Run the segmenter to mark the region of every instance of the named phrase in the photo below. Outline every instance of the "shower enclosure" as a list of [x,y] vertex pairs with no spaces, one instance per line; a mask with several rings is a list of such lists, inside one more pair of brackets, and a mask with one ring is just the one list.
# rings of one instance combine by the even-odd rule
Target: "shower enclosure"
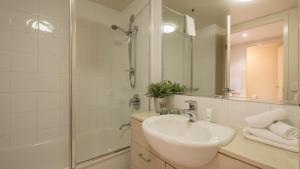
[[126,159],[128,160],[123,163],[123,168],[129,168],[129,156],[128,150],[130,143],[130,115],[137,112],[149,110],[149,99],[145,96],[146,88],[149,83],[149,43],[150,39],[149,28],[150,24],[149,20],[149,16],[150,9],[148,0],[135,0],[121,6],[108,3],[105,1],[81,0],[76,2],[76,53],[74,58],[73,81],[73,112],[75,115],[75,127],[73,133],[75,137],[75,161],[76,165],[80,165],[85,164],[92,160],[105,157],[120,152],[127,154]]
[[[95,0],[0,0],[0,169],[60,169],[77,168],[104,159],[98,167],[129,169],[130,114],[149,110],[149,100],[144,94],[149,81],[149,74],[150,6],[148,0],[140,0],[118,1],[121,3],[109,3],[112,1]],[[126,33],[111,29],[113,24],[115,29],[128,28],[130,30],[124,29]]]

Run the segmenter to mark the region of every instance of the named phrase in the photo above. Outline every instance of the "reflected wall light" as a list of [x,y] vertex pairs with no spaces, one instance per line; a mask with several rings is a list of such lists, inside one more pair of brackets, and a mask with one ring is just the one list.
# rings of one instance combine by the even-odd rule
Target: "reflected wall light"
[[40,21],[36,19],[30,19],[26,21],[26,24],[30,26],[31,26],[31,28],[35,30],[39,30],[43,32],[47,32],[50,33],[54,32],[55,28],[51,23],[45,20],[40,20]]
[[176,29],[176,25],[171,23],[168,23],[164,24],[163,28],[163,32],[166,33],[171,33],[175,31]]

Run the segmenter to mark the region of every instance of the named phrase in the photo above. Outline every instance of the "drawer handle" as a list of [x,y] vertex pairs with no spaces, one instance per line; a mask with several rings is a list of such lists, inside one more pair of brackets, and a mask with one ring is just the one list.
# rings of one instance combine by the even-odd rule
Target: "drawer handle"
[[146,162],[151,162],[151,159],[146,159],[141,152],[140,154],[139,152],[139,157]]

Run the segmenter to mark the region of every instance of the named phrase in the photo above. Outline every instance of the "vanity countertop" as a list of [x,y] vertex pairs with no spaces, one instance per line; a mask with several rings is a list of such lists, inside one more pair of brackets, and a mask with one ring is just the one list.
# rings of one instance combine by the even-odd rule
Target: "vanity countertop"
[[[295,153],[284,150],[277,148],[264,144],[249,140],[243,137],[237,129],[237,133],[234,139],[230,144],[226,146],[221,148],[219,152],[229,156],[261,168],[272,169],[298,169],[298,153]],[[139,121],[143,121],[146,118],[154,116],[158,116],[159,114],[152,112],[141,113],[133,114],[131,117]]]

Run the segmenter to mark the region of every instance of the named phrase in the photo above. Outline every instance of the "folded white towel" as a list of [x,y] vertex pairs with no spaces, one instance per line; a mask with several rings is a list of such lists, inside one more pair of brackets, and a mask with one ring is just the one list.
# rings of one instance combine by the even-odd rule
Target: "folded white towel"
[[192,36],[196,36],[196,32],[194,19],[191,17],[187,15],[185,15],[186,29],[186,34]]
[[298,152],[298,139],[294,140],[288,140],[281,138],[283,137],[278,136],[270,131],[266,129],[262,129],[250,128],[248,127],[243,129],[243,134],[246,138],[266,144],[280,148],[295,152]]
[[258,128],[264,128],[270,125],[274,122],[283,120],[287,118],[287,113],[284,109],[280,108],[279,108],[268,111],[254,116],[248,117],[245,120],[247,124],[249,127]]
[[282,122],[276,122],[272,124],[267,128],[270,130],[270,131],[279,136],[285,139],[292,140],[293,140],[297,139],[298,135],[298,131],[297,128],[294,127]]

